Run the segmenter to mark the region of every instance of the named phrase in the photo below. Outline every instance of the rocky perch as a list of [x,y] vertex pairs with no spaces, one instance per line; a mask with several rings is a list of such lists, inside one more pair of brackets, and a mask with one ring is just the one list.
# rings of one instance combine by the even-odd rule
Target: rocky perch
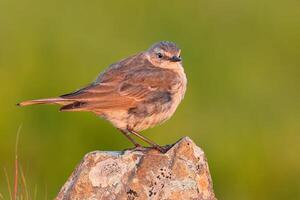
[[185,137],[173,145],[167,152],[163,154],[154,149],[148,148],[131,149],[118,152],[112,151],[97,151],[88,153],[77,167],[63,187],[56,198],[56,200],[148,200],[216,200],[213,190],[212,183],[206,158],[203,151],[189,138]]

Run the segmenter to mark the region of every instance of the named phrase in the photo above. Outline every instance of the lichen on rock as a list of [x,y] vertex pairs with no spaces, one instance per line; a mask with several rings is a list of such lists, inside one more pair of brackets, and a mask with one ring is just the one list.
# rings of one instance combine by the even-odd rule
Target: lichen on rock
[[152,148],[144,148],[127,150],[120,152],[113,152],[97,151],[87,154],[62,188],[55,200],[80,200],[84,199],[89,200],[147,200],[175,200],[184,199],[211,200],[216,199],[213,190],[211,177],[209,171],[208,164],[203,151],[189,138],[185,137],[173,145],[167,152],[163,154]]

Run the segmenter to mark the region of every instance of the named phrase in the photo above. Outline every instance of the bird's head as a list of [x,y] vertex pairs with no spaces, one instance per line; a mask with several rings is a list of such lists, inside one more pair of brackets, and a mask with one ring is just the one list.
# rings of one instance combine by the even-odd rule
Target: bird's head
[[154,44],[146,51],[146,54],[150,62],[154,65],[158,67],[165,68],[173,68],[179,66],[176,64],[181,63],[182,59],[180,54],[181,50],[177,47],[175,43],[166,41],[162,41]]

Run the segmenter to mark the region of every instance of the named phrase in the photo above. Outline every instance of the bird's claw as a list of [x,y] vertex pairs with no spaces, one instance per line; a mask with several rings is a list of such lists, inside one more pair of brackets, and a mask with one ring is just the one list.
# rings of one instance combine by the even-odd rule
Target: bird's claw
[[156,145],[158,146],[154,146],[154,148],[162,153],[166,153],[168,150],[169,149],[161,146]]

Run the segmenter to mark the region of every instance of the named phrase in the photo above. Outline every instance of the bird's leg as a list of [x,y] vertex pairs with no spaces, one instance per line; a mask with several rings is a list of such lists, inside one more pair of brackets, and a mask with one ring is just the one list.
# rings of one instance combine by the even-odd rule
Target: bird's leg
[[155,143],[149,139],[143,136],[137,132],[134,131],[129,129],[128,131],[134,135],[138,137],[145,142],[149,144],[153,147],[158,150],[162,153],[165,153],[166,151],[166,149]]
[[121,132],[125,135],[127,139],[128,139],[133,143],[135,147],[140,147],[142,146],[138,143],[130,136],[131,132],[127,131],[126,131],[119,129],[120,131]]

